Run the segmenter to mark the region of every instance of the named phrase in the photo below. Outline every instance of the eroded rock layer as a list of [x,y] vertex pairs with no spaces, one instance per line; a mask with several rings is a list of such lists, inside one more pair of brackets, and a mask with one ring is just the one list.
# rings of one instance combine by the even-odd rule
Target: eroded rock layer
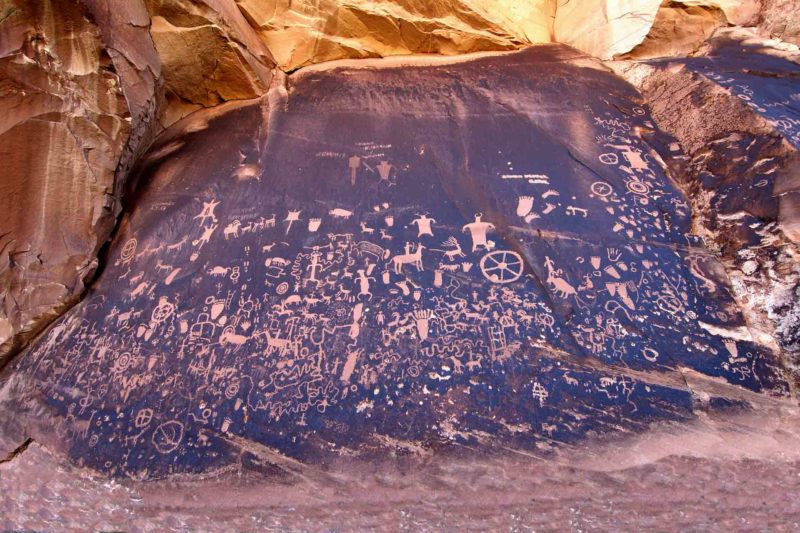
[[165,136],[143,164],[139,192],[110,249],[107,266],[89,294],[9,369],[0,399],[14,418],[2,421],[6,449],[29,437],[68,454],[76,461],[114,475],[149,477],[205,470],[238,462],[268,463],[281,455],[317,464],[332,454],[368,457],[372,452],[463,444],[524,449],[580,440],[588,434],[636,431],[657,420],[691,419],[700,410],[747,406],[743,389],[783,396],[789,390],[776,351],[752,338],[732,294],[723,266],[690,231],[691,205],[669,176],[659,154],[681,149],[657,130],[637,91],[594,60],[559,44],[514,53],[429,65],[406,61],[390,67],[358,63],[306,70],[287,82],[277,78],[264,99],[224,105],[216,113],[196,113]]

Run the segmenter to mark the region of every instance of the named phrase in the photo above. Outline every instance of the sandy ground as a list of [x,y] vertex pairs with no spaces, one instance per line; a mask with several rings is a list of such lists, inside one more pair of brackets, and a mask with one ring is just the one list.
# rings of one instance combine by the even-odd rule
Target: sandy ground
[[646,434],[606,443],[595,442],[563,451],[547,459],[515,451],[489,457],[466,449],[459,453],[396,458],[381,464],[349,461],[317,467],[303,466],[262,472],[232,470],[202,479],[175,479],[152,482],[113,481],[67,466],[60,458],[34,443],[13,459],[0,465],[0,530],[57,531],[438,531],[659,530],[731,531],[736,530],[800,531],[800,413],[790,404],[777,404],[761,413],[722,418],[706,416],[689,426],[662,426]]

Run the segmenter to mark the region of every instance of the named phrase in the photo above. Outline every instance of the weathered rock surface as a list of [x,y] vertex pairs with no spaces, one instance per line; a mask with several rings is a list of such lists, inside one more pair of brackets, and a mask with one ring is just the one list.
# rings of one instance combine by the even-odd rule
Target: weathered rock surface
[[800,10],[796,2],[789,0],[762,0],[763,8],[760,26],[771,36],[789,42],[800,45]]
[[586,2],[569,2],[559,5],[555,12],[553,37],[555,41],[568,44],[601,59],[628,57],[642,58],[687,55],[695,52],[716,29],[730,25],[744,27],[756,27],[765,35],[796,43],[800,33],[798,26],[800,8],[796,3],[779,0],[669,0],[621,1],[591,0]]
[[388,1],[360,0],[345,2],[337,0],[286,2],[255,0],[241,0],[237,3],[269,48],[282,68],[289,69],[333,59],[375,57],[414,53],[429,53],[450,55],[475,51],[513,49],[531,43],[551,42],[551,19],[557,6],[550,0],[533,0],[526,2],[511,0],[392,0]]
[[148,0],[147,6],[152,19],[151,31],[165,75],[167,97],[170,103],[164,122],[168,125],[188,112],[204,107],[212,107],[226,101],[254,98],[264,94],[269,86],[275,64],[272,55],[232,0],[212,0],[205,2],[190,2],[182,0]]
[[795,496],[800,490],[800,451],[796,444],[800,434],[797,409],[762,396],[757,415],[726,417],[711,413],[691,425],[675,424],[617,442],[571,447],[554,457],[539,453],[486,457],[462,447],[462,457],[402,454],[371,464],[343,457],[322,468],[294,463],[276,464],[270,475],[236,470],[207,478],[187,478],[150,482],[121,482],[65,464],[60,457],[33,442],[15,461],[0,464],[0,487],[16,496],[0,502],[0,528],[42,531],[128,530],[150,532],[177,531],[325,530],[414,531],[474,531],[604,529],[700,529],[712,531],[752,529],[790,529],[800,525],[800,502]]
[[195,113],[163,138],[144,162],[139,193],[110,250],[108,264],[88,295],[8,370],[2,394],[3,409],[16,417],[1,424],[7,452],[27,437],[70,455],[76,462],[114,475],[150,478],[240,464],[253,465],[297,460],[314,465],[342,455],[366,458],[386,452],[458,448],[541,450],[596,434],[639,431],[658,420],[691,420],[704,410],[749,408],[748,390],[783,397],[790,391],[777,350],[752,335],[734,299],[723,266],[690,230],[690,203],[669,177],[660,155],[672,141],[656,129],[638,93],[599,63],[564,46],[547,45],[516,53],[424,67],[406,59],[391,67],[361,63],[304,70],[287,84],[278,78],[264,100],[226,104],[211,116]]
[[679,140],[685,154],[667,158],[692,198],[696,232],[721,256],[733,281],[734,293],[747,312],[749,325],[766,343],[774,336],[798,366],[800,358],[800,274],[797,245],[800,240],[800,168],[797,163],[800,144],[800,67],[789,59],[797,56],[769,47],[769,43],[740,32],[725,32],[716,37],[702,56],[642,63],[617,63],[614,68],[638,86],[650,105],[656,122]]
[[[717,28],[729,25],[760,27],[766,34],[796,43],[800,8],[787,2],[746,0],[620,1],[596,0],[580,2],[485,0],[396,0],[343,2],[339,0],[281,2],[273,0],[205,0],[197,3],[184,0],[147,0],[151,14],[159,19],[155,28],[160,49],[172,57],[179,70],[190,70],[184,76],[175,71],[175,82],[190,92],[199,72],[205,73],[224,90],[225,80],[240,88],[264,76],[259,71],[274,62],[285,71],[335,59],[381,57],[419,53],[452,55],[471,52],[514,49],[537,43],[563,42],[597,57],[607,59],[634,52],[637,58],[684,54],[693,51]],[[221,57],[222,65],[212,64],[211,57]],[[206,61],[191,61],[199,53]]]
[[[0,363],[56,312],[79,296],[96,266],[96,254],[113,228],[118,211],[118,178],[139,154],[146,134],[146,125],[155,113],[155,80],[158,76],[156,56],[146,54],[147,31],[133,44],[116,20],[104,20],[110,40],[92,19],[103,19],[103,2],[94,2],[88,7],[68,1],[53,0],[41,2],[12,1],[2,4],[0,75],[2,79],[0,145],[3,168],[0,199]],[[123,53],[104,43],[123,45]]]

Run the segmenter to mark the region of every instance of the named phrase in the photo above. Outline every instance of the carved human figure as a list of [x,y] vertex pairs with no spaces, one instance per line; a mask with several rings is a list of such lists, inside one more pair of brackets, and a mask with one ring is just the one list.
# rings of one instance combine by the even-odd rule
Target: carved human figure
[[487,232],[495,229],[494,224],[482,221],[482,214],[476,214],[474,222],[464,225],[461,231],[469,231],[473,242],[472,251],[475,252],[480,246],[489,251],[493,247],[493,243],[487,240]]
[[389,181],[390,174],[393,167],[388,161],[382,160],[377,166],[377,170],[378,170],[381,181]]
[[433,236],[432,225],[436,220],[427,216],[424,214],[419,216],[410,223],[418,225],[418,237],[425,235]]
[[201,236],[197,239],[192,241],[193,245],[201,248],[208,243],[212,235],[219,225],[215,224],[214,225],[205,227],[203,232]]
[[204,226],[206,218],[210,218],[213,223],[217,223],[218,220],[214,213],[216,206],[220,204],[220,201],[214,200],[209,201],[211,202],[203,202],[203,208],[200,214],[192,218],[195,219],[200,219],[199,225]]
[[370,280],[375,281],[375,278],[369,277],[366,273],[364,269],[360,269],[357,271],[358,279],[357,279],[359,286],[359,297],[366,297],[371,300],[372,294],[370,291]]

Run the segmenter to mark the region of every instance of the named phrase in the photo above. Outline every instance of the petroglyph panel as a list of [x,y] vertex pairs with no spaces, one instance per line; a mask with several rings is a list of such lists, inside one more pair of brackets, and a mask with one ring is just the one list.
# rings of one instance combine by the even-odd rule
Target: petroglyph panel
[[632,87],[560,46],[537,50],[440,66],[316,71],[296,79],[284,101],[238,106],[209,122],[208,128],[180,134],[180,146],[145,169],[134,208],[111,246],[105,270],[87,298],[53,327],[16,365],[3,407],[31,415],[48,412],[42,431],[80,463],[116,474],[148,477],[220,467],[236,460],[248,440],[305,461],[318,461],[327,453],[367,454],[388,440],[429,447],[449,442],[529,448],[543,442],[568,442],[614,428],[641,429],[654,420],[692,417],[692,398],[678,371],[683,366],[753,390],[782,394],[786,388],[774,355],[750,340],[719,264],[689,232],[690,210],[648,142],[662,142]]

